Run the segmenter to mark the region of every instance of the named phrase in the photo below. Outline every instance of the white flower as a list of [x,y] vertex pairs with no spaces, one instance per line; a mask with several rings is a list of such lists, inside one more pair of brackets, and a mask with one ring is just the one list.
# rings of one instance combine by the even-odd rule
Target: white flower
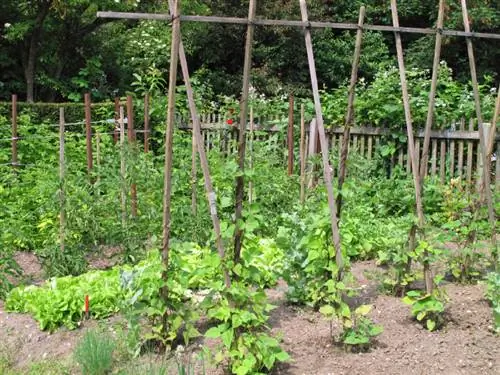
[[10,23],[5,23],[4,26],[6,28],[8,28],[12,26]]

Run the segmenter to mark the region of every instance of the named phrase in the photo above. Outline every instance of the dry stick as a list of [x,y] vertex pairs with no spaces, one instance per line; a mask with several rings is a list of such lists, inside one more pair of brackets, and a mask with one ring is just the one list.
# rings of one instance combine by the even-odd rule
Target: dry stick
[[12,155],[11,160],[14,171],[18,164],[17,141],[18,134],[17,131],[17,116],[18,118],[17,111],[17,95],[13,93],[12,98],[12,151]]
[[[220,226],[220,223],[217,212],[216,196],[214,191],[209,169],[208,163],[203,143],[200,120],[197,111],[192,88],[190,80],[188,66],[183,44],[179,34],[179,58],[185,83],[187,96],[193,124],[193,130],[198,147],[198,151],[205,184],[205,188],[209,204],[210,212],[215,234],[216,244],[220,258],[224,261],[225,255],[225,251],[223,245]],[[228,289],[231,285],[231,283],[228,271],[224,264],[223,270],[225,285]],[[173,0],[169,0],[170,12],[173,13]]]
[[[420,177],[418,167],[418,161],[416,156],[415,145],[413,134],[413,128],[411,114],[410,104],[407,85],[402,45],[400,32],[396,32],[395,34],[398,62],[401,84],[407,130],[408,144],[408,157],[410,158],[414,183],[416,203],[416,208],[418,220],[418,227],[421,231],[424,226],[424,217],[422,201]],[[427,293],[431,293],[433,289],[433,281],[428,262],[424,260],[424,274],[426,290]],[[391,9],[393,25],[399,28],[399,18],[398,16],[396,0],[391,0]],[[411,245],[415,242],[410,238],[409,244]],[[413,235],[414,230],[410,230],[410,237]]]
[[122,229],[125,230],[126,220],[126,189],[125,176],[126,172],[124,144],[125,142],[125,137],[124,114],[124,109],[121,105],[119,108],[119,120],[120,138],[119,136],[120,144],[120,170],[121,184],[120,195],[121,209]]
[[[472,41],[468,36],[466,40],[469,62],[475,102],[476,114],[478,122],[478,129],[483,165],[486,166],[489,162],[487,158],[488,152],[487,145],[485,139],[485,135],[483,131],[483,122],[478,85],[475,60],[473,49]],[[485,196],[488,208],[488,215],[491,227],[491,239],[494,250],[496,247],[496,231],[495,227],[496,223],[495,214],[493,206],[492,194],[490,186],[490,177],[489,168],[484,167],[482,177],[481,200],[483,195]],[[470,32],[470,26],[466,2],[466,0],[461,0],[464,28],[466,32]]]
[[300,124],[301,128],[300,133],[300,201],[303,205],[305,201],[305,164],[306,166],[305,153],[306,146],[305,141],[305,113],[304,104],[301,104],[301,120]]
[[287,132],[288,159],[288,176],[291,176],[293,174],[294,160],[294,138],[293,134],[294,116],[294,98],[293,94],[290,94],[289,99],[288,127]]
[[[442,32],[445,8],[445,0],[440,0],[439,5],[437,25],[436,27],[437,31],[435,41],[435,45],[431,86],[429,97],[428,107],[422,152],[420,166],[420,181],[423,186],[423,182],[427,173],[429,147],[435,107],[435,100],[439,71],[442,40]],[[422,185],[422,191],[424,188]]]
[[[179,16],[180,4],[180,0],[174,0],[174,4],[171,11],[173,16],[170,61],[168,99],[167,120],[165,138],[165,154],[164,177],[163,212],[163,233],[161,257],[163,265],[162,278],[165,284],[168,279],[169,272],[169,246],[171,222],[171,199],[172,191],[173,147],[173,137],[175,122],[175,112],[176,86],[180,38],[180,20]],[[166,334],[169,328],[168,323],[168,310],[166,310],[162,318],[163,328],[163,333]],[[160,288],[160,294],[164,303],[168,303],[168,288],[166,285]]]
[[244,193],[244,177],[246,138],[245,136],[247,124],[248,101],[249,91],[250,72],[251,68],[253,39],[255,26],[252,23],[255,17],[256,9],[256,0],[250,0],[248,17],[249,23],[247,27],[247,32],[244,63],[243,83],[242,94],[240,104],[240,119],[238,137],[238,163],[240,172],[236,179],[236,190],[235,195],[236,199],[235,216],[234,249],[234,260],[235,264],[239,264],[243,239],[243,233],[242,220]]
[[191,178],[192,200],[191,204],[191,208],[193,216],[197,216],[197,190],[196,192],[197,186],[197,162],[196,158],[197,148],[196,138],[194,130],[192,132],[192,159]]
[[[249,165],[250,169],[253,169],[253,154],[254,132],[254,116],[253,107],[251,107],[250,110],[250,136],[249,149],[250,153],[249,158]],[[248,192],[248,196],[250,205],[253,201],[253,184],[251,179],[249,182]]]
[[146,93],[144,99],[144,152],[147,153],[149,152],[149,146],[150,128],[150,124],[149,107],[150,97],[149,93]]
[[356,37],[354,56],[352,64],[351,77],[348,95],[348,101],[347,112],[345,120],[345,124],[342,141],[340,163],[339,169],[338,184],[337,209],[337,214],[340,220],[342,201],[342,189],[346,173],[346,165],[349,149],[350,131],[354,121],[354,109],[355,89],[357,80],[363,32],[362,26],[363,27],[365,15],[365,7],[361,6],[359,11],[358,26],[359,26]]
[[[324,179],[327,191],[328,201],[331,219],[331,227],[337,267],[338,267],[338,280],[342,279],[344,266],[341,249],[340,238],[337,215],[336,211],[334,194],[332,184],[332,179],[329,158],[329,153],[326,139],[321,105],[315,66],[311,34],[310,29],[305,28],[305,42],[307,51],[310,74],[315,106],[316,118],[320,142],[322,155]],[[305,0],[300,0],[301,15],[304,22],[308,22],[307,6]]]
[[85,114],[86,136],[86,147],[87,165],[87,169],[89,176],[93,168],[92,144],[91,116],[91,100],[90,93],[85,93],[84,96]]
[[[134,155],[136,150],[135,146],[136,136],[134,125],[134,120],[133,99],[131,95],[127,95],[127,131],[129,147],[129,151]],[[135,177],[132,173],[131,192],[131,214],[133,218],[137,217],[137,186],[134,181]]]
[[64,144],[65,142],[64,136],[65,128],[65,121],[64,108],[60,108],[59,111],[59,177],[59,182],[60,186],[59,188],[60,210],[60,229],[59,233],[60,245],[60,249],[61,253],[64,253],[65,247],[65,222],[66,218],[65,205],[65,193],[64,189],[65,183],[65,158],[64,154],[65,148]]

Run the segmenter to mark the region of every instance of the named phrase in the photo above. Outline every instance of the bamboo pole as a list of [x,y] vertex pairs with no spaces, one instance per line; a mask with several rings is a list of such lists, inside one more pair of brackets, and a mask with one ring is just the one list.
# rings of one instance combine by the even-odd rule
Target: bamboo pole
[[426,174],[427,176],[428,160],[428,155],[430,142],[430,138],[433,122],[435,107],[435,100],[437,85],[439,74],[440,60],[442,41],[442,34],[445,6],[445,0],[440,0],[439,3],[438,18],[436,27],[437,31],[435,41],[435,45],[432,76],[431,81],[431,87],[429,95],[428,109],[427,114],[424,137],[420,166],[420,181],[424,189],[423,184]]
[[[491,161],[487,159],[488,153],[488,148],[486,143],[483,125],[483,121],[477,77],[475,60],[472,42],[469,36],[466,40],[469,62],[473,89],[475,104],[476,114],[478,122],[479,140],[480,144],[482,161],[485,166]],[[488,216],[491,227],[491,236],[493,247],[494,249],[496,246],[496,221],[490,184],[490,168],[483,168],[482,181],[481,196],[486,198],[488,210]],[[464,28],[466,32],[470,32],[470,25],[467,8],[466,0],[461,0]]]
[[337,209],[337,214],[340,220],[342,203],[342,188],[344,183],[346,172],[346,166],[349,149],[350,131],[354,121],[354,109],[355,89],[357,81],[362,42],[364,18],[365,18],[365,7],[361,6],[359,11],[358,26],[359,27],[356,35],[355,48],[352,64],[350,83],[348,93],[348,99],[347,114],[346,114],[344,131],[342,140],[340,163],[339,167],[338,184]]
[[294,98],[293,94],[290,94],[289,99],[289,105],[288,122],[287,135],[288,157],[288,169],[287,167],[288,176],[291,176],[293,174],[294,154],[294,136],[293,132],[294,118]]
[[59,232],[60,248],[61,253],[64,253],[65,249],[65,235],[66,221],[65,198],[65,140],[64,136],[65,132],[65,117],[64,108],[60,108],[59,111],[59,185],[60,213],[60,228]]
[[92,142],[91,116],[91,100],[90,93],[85,93],[84,96],[85,115],[86,137],[86,147],[87,165],[87,169],[89,176],[92,171],[93,167]]
[[[190,80],[187,61],[179,30],[179,58],[186,87],[186,91],[193,125],[193,129],[195,136],[199,154],[201,167],[204,178],[206,192],[209,205],[210,213],[215,234],[216,244],[221,261],[226,289],[231,286],[230,276],[224,261],[225,259],[225,250],[223,244],[219,220],[217,211],[216,194],[215,194],[210,174],[208,162],[205,151],[202,137],[200,119],[197,113],[193,92]],[[169,0],[170,11],[173,15],[174,4],[174,0]]]
[[300,201],[302,205],[305,203],[305,175],[306,157],[305,152],[306,154],[305,131],[305,111],[304,104],[301,104],[301,108],[300,112],[301,116],[300,125],[300,180]]
[[121,105],[119,108],[119,126],[120,132],[119,136],[120,152],[120,166],[121,186],[120,191],[121,213],[122,229],[125,230],[126,222],[126,178],[125,149],[124,151],[125,143],[125,136],[124,113],[124,109]]
[[249,5],[248,21],[245,51],[243,82],[242,94],[240,104],[240,119],[238,137],[238,163],[240,172],[236,179],[236,188],[235,195],[236,199],[235,212],[234,252],[234,261],[236,265],[240,260],[243,238],[242,215],[243,211],[244,189],[244,178],[245,158],[246,138],[245,136],[247,124],[248,101],[249,91],[250,75],[252,56],[253,39],[255,26],[252,23],[255,17],[256,9],[256,0],[250,0]]
[[[396,32],[395,34],[397,54],[403,100],[405,115],[405,120],[407,128],[408,146],[408,156],[411,162],[411,166],[415,192],[417,217],[418,219],[418,228],[422,231],[425,223],[423,208],[421,190],[421,185],[417,159],[416,155],[412,121],[409,97],[407,85],[404,58],[401,37],[400,33]],[[433,287],[433,281],[430,266],[427,260],[424,260],[424,275],[426,290],[427,293],[432,293]],[[391,9],[393,25],[399,28],[399,18],[398,16],[396,0],[391,0]],[[417,243],[414,241],[410,240],[409,243]],[[410,233],[414,233],[413,229]]]
[[[340,238],[337,215],[336,211],[334,194],[332,184],[331,168],[330,167],[328,147],[326,139],[320,98],[313,52],[312,39],[310,29],[305,28],[305,40],[306,46],[313,93],[317,124],[322,154],[323,168],[324,178],[327,191],[329,208],[331,219],[331,225],[333,241],[335,252],[336,263],[338,270],[337,279],[342,279],[344,266],[341,248]],[[308,22],[307,6],[305,0],[300,0],[301,15],[304,22]]]
[[17,148],[18,134],[18,124],[17,119],[18,121],[17,104],[17,95],[13,93],[12,98],[12,120],[11,118],[12,124],[12,150],[11,161],[14,171],[18,165],[18,152]]

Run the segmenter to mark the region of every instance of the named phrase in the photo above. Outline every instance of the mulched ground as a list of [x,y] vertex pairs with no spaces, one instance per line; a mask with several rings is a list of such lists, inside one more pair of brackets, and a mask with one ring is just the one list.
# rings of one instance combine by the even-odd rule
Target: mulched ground
[[[493,333],[492,311],[484,297],[484,285],[444,285],[450,299],[446,309],[450,322],[440,331],[432,333],[427,331],[411,319],[409,307],[403,304],[399,298],[377,294],[377,282],[366,278],[366,272],[377,272],[377,266],[372,262],[359,262],[353,265],[353,272],[361,286],[362,293],[353,303],[369,303],[375,306],[370,315],[374,321],[384,327],[384,331],[378,338],[375,347],[365,353],[348,353],[331,341],[330,326],[317,312],[287,304],[285,298],[286,285],[282,283],[268,292],[270,299],[277,307],[271,314],[270,324],[274,332],[283,336],[283,348],[294,358],[291,363],[279,365],[274,374],[340,375],[373,374],[476,374],[487,375],[500,374],[500,338]],[[14,362],[20,372],[32,362],[53,358],[58,360],[70,356],[83,330],[69,331],[62,329],[52,335],[39,331],[37,323],[29,316],[5,312],[0,301],[0,351],[9,350],[15,355]],[[31,269],[38,271],[38,266],[31,264]],[[334,333],[339,333],[339,327],[334,325]],[[96,326],[94,321],[85,326]]]

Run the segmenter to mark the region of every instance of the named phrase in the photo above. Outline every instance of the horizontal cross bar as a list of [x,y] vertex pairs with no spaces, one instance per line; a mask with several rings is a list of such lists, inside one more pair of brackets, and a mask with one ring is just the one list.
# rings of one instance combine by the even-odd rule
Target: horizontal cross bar
[[[364,30],[407,33],[426,34],[435,34],[439,32],[446,36],[454,36],[478,38],[495,39],[500,40],[500,34],[491,33],[469,32],[454,30],[438,30],[430,28],[398,27],[383,25],[372,25],[366,24],[361,28]],[[306,27],[322,29],[329,28],[329,29],[356,30],[360,27],[354,23],[341,23],[312,21],[308,22],[289,20],[255,19],[252,23],[258,26],[275,26],[298,27]],[[167,14],[137,13],[117,12],[97,12],[97,17],[102,18],[128,19],[145,20],[171,21],[172,17]],[[207,16],[200,16],[180,15],[181,21],[194,22],[233,24],[247,25],[251,22],[246,18]]]

